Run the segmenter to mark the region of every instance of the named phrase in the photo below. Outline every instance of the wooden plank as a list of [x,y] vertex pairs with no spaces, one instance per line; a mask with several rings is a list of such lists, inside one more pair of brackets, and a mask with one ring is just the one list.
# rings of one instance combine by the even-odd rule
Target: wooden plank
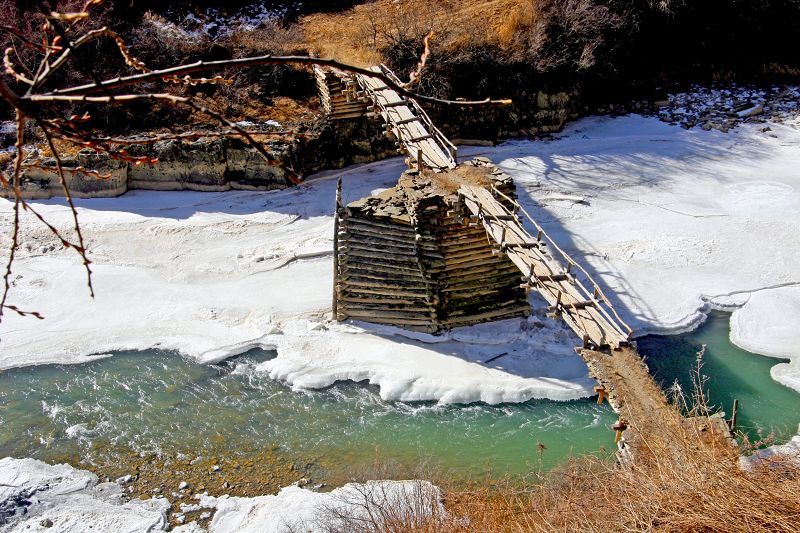
[[596,300],[586,300],[580,292],[588,292],[576,284],[574,278],[563,274],[564,269],[545,251],[536,246],[531,246],[535,241],[524,229],[509,208],[499,202],[484,188],[465,185],[460,188],[459,192],[468,210],[479,217],[489,236],[500,245],[502,250],[527,278],[533,275],[534,288],[543,296],[550,306],[581,338],[585,337],[598,346],[610,344],[619,346],[626,336],[612,323],[607,320],[598,306]]

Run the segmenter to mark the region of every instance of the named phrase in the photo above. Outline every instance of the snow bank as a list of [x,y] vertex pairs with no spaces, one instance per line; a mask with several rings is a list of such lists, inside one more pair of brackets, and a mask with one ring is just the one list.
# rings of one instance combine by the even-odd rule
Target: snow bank
[[740,457],[739,462],[741,468],[746,469],[752,468],[765,460],[781,458],[786,458],[800,463],[800,435],[797,435],[788,442],[780,445],[774,445],[764,449],[758,450],[753,455]]
[[731,340],[737,345],[746,350],[759,353],[767,356],[790,359],[790,363],[781,363],[772,367],[771,374],[776,381],[800,391],[800,360],[798,346],[800,346],[800,286],[790,286],[752,292],[743,306],[734,311],[731,320]]
[[403,519],[406,524],[423,524],[427,519],[445,516],[440,489],[427,481],[412,480],[408,481],[369,481],[364,484],[351,483],[327,493],[320,493],[294,486],[283,488],[278,494],[248,498],[223,496],[219,497],[200,496],[198,505],[190,508],[209,509],[216,511],[208,528],[215,533],[250,532],[266,533],[290,531],[319,532],[332,530],[345,531],[352,529],[353,524],[359,524],[359,529],[373,525],[377,532],[388,521]]
[[573,342],[570,332],[542,316],[459,328],[441,337],[368,324],[324,324],[312,322],[297,322],[285,331],[277,343],[279,357],[262,363],[257,369],[267,371],[272,378],[282,380],[297,388],[323,388],[341,380],[366,381],[379,386],[381,398],[402,401],[437,400],[443,403],[468,403],[480,401],[491,404],[525,401],[532,398],[568,400],[591,395],[594,382],[587,377],[586,367],[570,347]]
[[121,487],[115,483],[100,483],[94,474],[65,465],[51,465],[32,459],[0,458],[0,531],[8,533],[43,529],[47,527],[60,533],[93,531],[146,532],[166,529],[166,514],[170,504],[162,498],[124,502]]
[[[87,355],[130,349],[175,349],[202,362],[217,361],[256,346],[277,348],[278,357],[262,365],[263,370],[297,388],[326,386],[341,379],[367,380],[378,385],[384,399],[506,402],[542,397],[568,399],[592,393],[585,366],[571,351],[577,340],[563,326],[540,317],[461,329],[442,337],[421,336],[363,324],[328,323],[332,277],[332,212],[336,177],[343,177],[345,201],[351,201],[394,185],[404,166],[398,159],[328,173],[292,190],[261,193],[134,192],[116,199],[79,200],[80,216],[94,263],[96,299],[89,299],[79,261],[40,228],[26,231],[14,274],[13,304],[44,313],[45,322],[8,315],[0,326],[0,369],[31,364],[85,361]],[[514,141],[492,148],[461,150],[490,157],[516,180],[522,205],[542,223],[555,240],[606,285],[622,315],[639,334],[682,332],[700,325],[710,308],[735,309],[733,338],[737,344],[755,352],[794,357],[800,291],[790,288],[800,283],[800,193],[800,133],[794,126],[773,124],[770,131],[748,124],[727,133],[669,126],[655,118],[631,117],[581,119],[554,141]],[[60,201],[36,202],[42,213],[66,229],[71,217]],[[800,390],[796,357],[791,364],[776,366],[775,378]],[[0,222],[10,224],[10,203],[0,199]]]
[[[34,459],[0,458],[0,531],[7,533],[47,529],[61,533],[93,531],[115,531],[129,533],[160,531],[168,529],[167,514],[171,504],[164,498],[125,501],[120,485],[116,483],[100,483],[94,474],[65,464],[50,465]],[[213,515],[209,528],[214,533],[239,532],[328,531],[322,526],[341,526],[340,530],[348,530],[344,516],[354,520],[373,520],[377,530],[386,520],[404,519],[404,523],[420,524],[431,518],[444,517],[441,491],[428,481],[408,480],[404,481],[369,481],[365,483],[351,483],[327,493],[320,493],[294,486],[283,488],[278,494],[247,498],[239,497],[198,495],[198,504],[181,504],[185,512],[203,510]],[[195,522],[175,529],[175,531],[194,532],[204,531]]]
[[[732,340],[749,351],[794,359],[792,363],[778,365],[772,373],[777,380],[800,391],[797,343],[800,273],[800,231],[800,133],[797,121],[790,125],[770,124],[770,130],[747,124],[729,133],[676,128],[652,119],[631,116],[620,118],[595,118],[578,121],[558,139],[547,143],[512,142],[485,152],[513,177],[523,191],[521,201],[565,249],[579,258],[609,288],[618,309],[638,334],[683,332],[699,326],[710,308],[734,310]],[[583,202],[557,200],[564,197],[582,198]]]
[[[37,309],[47,320],[34,321],[7,314],[0,330],[3,345],[0,368],[47,363],[79,363],[112,351],[156,348],[176,350],[201,362],[215,362],[255,347],[278,348],[278,358],[265,364],[263,370],[297,388],[321,388],[340,380],[366,380],[379,385],[384,399],[504,402],[546,397],[567,400],[592,394],[586,367],[570,350],[574,341],[566,328],[542,318],[460,329],[447,336],[414,335],[395,328],[332,324],[324,319],[329,312],[332,277],[332,209],[337,173],[293,189],[270,193],[177,193],[133,192],[119,198],[79,201],[80,217],[92,254],[96,299],[89,299],[80,263],[39,227],[26,235],[15,271],[14,303],[25,309]],[[354,200],[393,185],[404,168],[398,160],[359,167],[343,172],[345,200]],[[39,203],[39,208],[62,228],[69,224],[69,213],[58,200]],[[2,216],[8,223],[9,205],[2,199]]]

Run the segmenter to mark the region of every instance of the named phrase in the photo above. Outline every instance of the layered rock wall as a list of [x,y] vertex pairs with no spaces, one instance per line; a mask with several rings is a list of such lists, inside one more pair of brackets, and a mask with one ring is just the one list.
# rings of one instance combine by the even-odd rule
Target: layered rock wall
[[[129,190],[139,189],[169,191],[185,190],[200,191],[261,190],[283,189],[295,183],[290,177],[300,177],[327,168],[340,168],[347,165],[372,161],[397,154],[396,145],[386,138],[380,125],[366,119],[334,123],[323,121],[316,125],[314,130],[280,140],[258,140],[270,156],[269,162],[239,138],[206,137],[193,141],[166,140],[146,145],[132,144],[126,149],[131,156],[143,156],[158,160],[153,164],[136,165],[85,149],[73,156],[61,156],[66,180],[73,197],[84,198],[118,196]],[[64,195],[53,157],[42,157],[35,153],[25,161],[28,165],[22,173],[22,188],[25,198],[47,198]],[[95,174],[85,174],[78,171],[79,166],[108,177],[102,180]]]

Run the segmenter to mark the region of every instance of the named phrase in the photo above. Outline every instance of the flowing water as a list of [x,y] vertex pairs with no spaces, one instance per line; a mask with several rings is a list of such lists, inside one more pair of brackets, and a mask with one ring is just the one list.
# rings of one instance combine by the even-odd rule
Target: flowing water
[[[608,428],[616,418],[607,405],[599,406],[591,399],[570,402],[532,401],[521,404],[452,406],[382,401],[373,386],[344,382],[320,391],[296,392],[254,370],[257,364],[275,354],[257,350],[218,365],[199,365],[170,352],[148,351],[117,353],[112,357],[79,365],[52,365],[9,370],[0,374],[0,456],[33,456],[49,462],[105,448],[128,448],[138,452],[225,456],[270,447],[289,457],[320,465],[323,476],[342,477],[377,460],[409,466],[426,460],[461,477],[514,474],[549,468],[573,454],[613,451],[613,434]],[[712,377],[708,385],[713,400],[728,408],[734,397],[741,399],[740,424],[751,437],[773,433],[783,441],[796,432],[800,416],[800,396],[770,379],[769,367],[778,362],[739,350],[728,343],[728,315],[716,314],[695,333],[673,337],[649,337],[639,343],[654,373],[668,385],[678,378],[686,384],[700,344],[707,344],[704,372]]]

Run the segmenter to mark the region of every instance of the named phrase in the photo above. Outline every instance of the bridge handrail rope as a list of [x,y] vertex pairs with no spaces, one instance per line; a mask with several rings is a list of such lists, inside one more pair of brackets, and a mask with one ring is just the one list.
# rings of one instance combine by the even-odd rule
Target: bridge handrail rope
[[[550,247],[556,250],[567,264],[577,268],[593,286],[594,293],[590,293],[582,283],[575,278],[575,284],[584,294],[588,300],[601,304],[597,306],[598,310],[614,325],[618,327],[621,331],[626,331],[628,340],[633,332],[632,328],[621,318],[611,302],[607,297],[601,287],[594,279],[580,264],[575,261],[562,249],[557,244],[547,233],[541,225],[537,223],[529,213],[515,200],[492,185],[492,192],[508,201],[524,214],[525,216],[535,228],[538,234],[545,239]],[[609,315],[609,310],[613,316]]]
[[[421,117],[423,122],[434,132],[436,139],[445,150],[450,153],[454,161],[457,156],[457,148],[441,131],[433,122],[425,110],[420,106],[416,100],[409,99],[409,101],[419,117]],[[380,64],[381,71],[394,82],[402,86],[403,82],[384,64]]]
[[[572,314],[568,313],[564,314],[561,304],[561,292],[544,284],[538,283],[539,289],[547,292],[556,303],[556,310],[562,313],[561,316],[564,320],[573,322],[576,328],[584,332],[588,332],[588,327],[585,318],[578,313]],[[502,249],[504,245],[506,232],[509,227],[504,221],[495,214],[485,210],[479,198],[472,197],[473,202],[478,206],[478,218],[485,221],[487,213],[502,229],[500,245]],[[573,285],[582,289],[588,299],[595,302],[597,308],[614,327],[618,327],[614,322],[600,306],[600,302],[596,302],[588,293],[578,280],[573,279]],[[540,265],[545,267],[550,276],[559,274],[562,272],[554,270],[549,262],[542,260]],[[517,216],[500,203],[499,205],[508,215]],[[533,283],[534,274],[525,275],[529,283]],[[518,203],[507,196],[503,195],[517,207],[521,209]],[[573,264],[575,263],[564,252],[560,252]],[[487,239],[491,242],[492,238],[487,227]],[[516,234],[518,238],[526,239],[527,235]],[[539,252],[543,260],[546,254],[541,249]],[[557,248],[548,235],[547,240]],[[518,224],[522,226],[521,221],[517,220]],[[543,230],[540,236],[545,236]],[[511,253],[517,253],[514,249]]]
[[[512,199],[500,191],[493,187],[495,193],[511,202],[534,226],[539,233],[547,242],[550,247],[555,249],[568,264],[577,268],[593,286],[594,293],[590,293],[588,289],[578,280],[572,276],[574,281],[573,285],[580,289],[584,297],[597,304],[597,308],[611,324],[616,326],[621,331],[627,331],[628,338],[633,331],[619,316],[612,304],[608,299],[600,286],[593,278],[580,264],[575,261],[564,251],[557,244],[517,201]],[[613,314],[613,318],[606,310],[605,307]]]
[[[427,114],[415,100],[399,95],[384,84],[377,84],[378,78],[372,78],[363,74],[356,74],[355,79],[348,87],[346,91],[348,98],[362,96],[373,103],[373,114],[383,117],[389,130],[393,132],[401,145],[405,146],[406,150],[417,162],[435,169],[455,168],[457,149],[432,122]],[[402,86],[402,82],[384,65],[373,67],[376,72],[383,74]],[[401,124],[417,122],[419,131],[424,133],[420,136],[414,136]],[[435,147],[434,151],[423,148],[426,140],[431,142],[430,147]],[[386,94],[380,94],[384,90],[397,100],[389,102]],[[352,83],[357,83],[362,92],[356,93]],[[407,108],[405,112],[391,111],[395,108]],[[398,117],[408,114],[410,118],[398,120]],[[427,158],[430,164],[426,163],[422,158]]]

